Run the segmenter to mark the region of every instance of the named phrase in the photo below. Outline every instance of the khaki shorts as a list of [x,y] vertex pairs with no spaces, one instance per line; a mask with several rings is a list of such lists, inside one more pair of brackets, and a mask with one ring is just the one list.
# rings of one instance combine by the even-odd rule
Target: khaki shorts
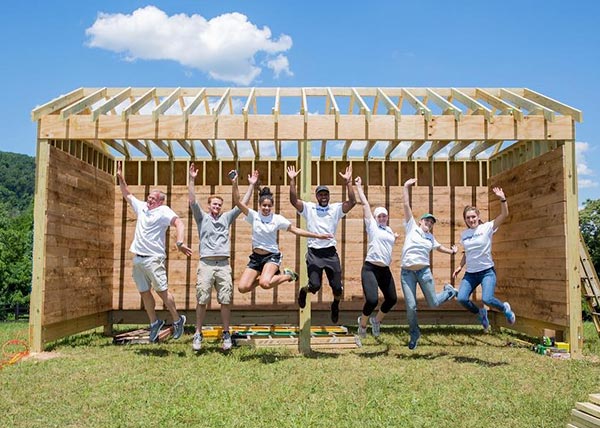
[[137,288],[140,293],[150,291],[151,286],[156,292],[161,292],[168,289],[168,285],[165,264],[165,257],[149,256],[142,256],[136,255],[133,259],[133,277],[136,284]]
[[231,304],[233,295],[233,283],[231,266],[228,259],[213,260],[209,259],[201,259],[198,266],[197,273],[196,294],[198,304],[204,305],[210,303],[212,287],[214,286],[217,292],[217,301],[221,304]]

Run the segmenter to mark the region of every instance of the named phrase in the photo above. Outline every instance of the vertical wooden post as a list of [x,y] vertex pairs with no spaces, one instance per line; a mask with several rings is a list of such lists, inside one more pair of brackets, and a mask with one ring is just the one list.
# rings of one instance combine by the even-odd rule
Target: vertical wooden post
[[31,351],[38,352],[43,351],[44,345],[43,330],[42,325],[44,316],[43,312],[46,262],[45,263],[46,250],[47,202],[48,176],[50,145],[47,140],[39,140],[37,143],[36,166],[36,174],[34,208],[34,232],[33,255],[32,284],[32,289],[30,300],[29,343]]
[[[298,141],[299,146],[298,151],[300,159],[299,167],[303,170],[300,175],[300,199],[307,201],[311,201],[311,179],[312,175],[311,166],[311,142],[307,140]],[[308,293],[305,307],[299,309],[299,330],[298,351],[304,354],[311,353],[311,347],[310,341],[311,337],[311,293]],[[308,285],[308,277],[306,263],[300,263],[299,281],[300,287]],[[307,238],[301,236],[300,240],[301,258],[302,256],[302,251],[307,249]],[[301,221],[301,228],[306,228],[306,221],[302,216]]]
[[567,290],[569,314],[569,328],[567,334],[570,345],[571,354],[573,358],[580,358],[583,345],[583,327],[581,301],[581,283],[579,251],[579,228],[578,205],[577,170],[575,152],[575,140],[566,141],[563,147],[564,159],[565,182],[564,186],[566,201],[566,246],[568,290]]

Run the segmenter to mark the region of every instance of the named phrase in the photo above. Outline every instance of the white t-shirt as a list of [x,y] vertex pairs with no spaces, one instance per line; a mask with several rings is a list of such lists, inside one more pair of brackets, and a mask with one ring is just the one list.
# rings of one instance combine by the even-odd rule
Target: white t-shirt
[[[305,218],[308,231],[319,234],[331,234],[335,236],[339,220],[345,216],[342,209],[342,203],[334,203],[323,207],[313,202],[303,202],[303,209],[299,214]],[[337,244],[335,238],[325,239],[307,238],[307,247],[318,249],[331,247]]]
[[138,199],[134,195],[129,195],[127,199],[136,214],[137,218],[134,238],[129,250],[135,254],[147,256],[159,256],[166,257],[165,245],[166,231],[174,218],[179,217],[172,209],[165,205],[161,205],[151,210],[148,207],[147,203]]
[[395,241],[395,237],[392,229],[388,226],[380,226],[372,216],[370,219],[365,219],[366,230],[368,238],[367,255],[365,260],[379,266],[388,266],[391,264],[392,252]]
[[465,250],[466,262],[466,272],[473,273],[479,272],[485,270],[494,266],[491,253],[492,249],[492,237],[495,232],[493,220],[479,225],[473,229],[469,228],[461,233],[461,242]]
[[430,266],[430,252],[435,249],[441,246],[441,245],[434,237],[432,233],[426,232],[423,231],[416,222],[414,218],[412,218],[405,225],[406,234],[402,254],[402,266],[407,268],[419,265],[426,266]]
[[291,222],[281,215],[271,213],[267,218],[257,211],[249,209],[245,220],[252,225],[252,249],[259,248],[272,253],[279,253],[279,249],[277,239],[277,230],[286,230],[291,226]]

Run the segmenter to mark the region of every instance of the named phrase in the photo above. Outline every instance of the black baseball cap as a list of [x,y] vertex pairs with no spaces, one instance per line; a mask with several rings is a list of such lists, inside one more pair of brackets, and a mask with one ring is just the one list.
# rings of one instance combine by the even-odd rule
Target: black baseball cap
[[324,191],[329,193],[329,191],[328,187],[323,185],[320,185],[316,188],[315,193],[316,194],[320,192]]

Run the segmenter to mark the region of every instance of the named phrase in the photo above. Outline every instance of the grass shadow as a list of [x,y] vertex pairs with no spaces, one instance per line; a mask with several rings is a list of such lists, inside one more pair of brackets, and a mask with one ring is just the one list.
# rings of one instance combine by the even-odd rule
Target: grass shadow
[[157,348],[145,347],[143,348],[139,348],[132,350],[136,355],[156,357],[161,357],[161,358],[173,356],[180,357],[185,357],[186,355],[185,351],[180,351],[174,352],[170,350],[162,348]]
[[412,352],[409,354],[398,354],[396,357],[403,360],[433,360],[439,358],[447,357],[450,354],[446,352],[429,353],[427,352]]
[[505,362],[491,362],[472,357],[456,356],[451,359],[458,363],[476,364],[483,367],[495,367],[509,365]]

